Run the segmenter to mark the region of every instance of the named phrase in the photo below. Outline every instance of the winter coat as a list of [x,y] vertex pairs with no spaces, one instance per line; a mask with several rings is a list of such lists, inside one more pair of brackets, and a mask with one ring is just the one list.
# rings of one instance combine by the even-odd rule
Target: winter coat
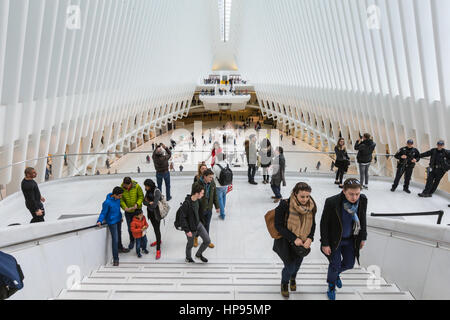
[[[124,191],[120,204],[123,210],[127,208],[135,207],[133,205],[137,204],[138,209],[141,209],[144,198],[144,195],[142,189],[136,181],[132,181],[132,186],[130,190],[128,191],[123,185],[123,183],[121,186]],[[134,210],[129,212],[131,213],[135,211]]]
[[[321,247],[330,246],[332,252],[334,252],[339,245],[342,239],[343,228],[341,215],[345,198],[343,191],[342,193],[326,199],[320,224],[321,242]],[[366,220],[367,202],[368,202],[367,198],[364,194],[360,194],[359,205],[357,214],[359,219],[361,228],[358,235],[352,237],[354,242],[355,256],[358,260],[359,264],[359,251],[361,242],[367,240],[367,225]]]
[[[191,232],[195,233],[197,230],[198,225],[200,221],[196,219],[195,213],[194,210],[194,203],[191,198],[191,195],[187,195],[185,200],[182,204],[180,208],[181,209],[180,222],[181,227],[184,232]],[[203,215],[199,213],[199,218]]]
[[141,221],[135,216],[132,221],[130,225],[130,228],[134,238],[138,239],[143,237],[142,232],[144,227],[148,228],[148,226],[149,226],[145,217],[144,215]]
[[[147,208],[147,215],[150,220],[150,215],[151,215],[158,220],[160,220],[160,213],[158,204],[162,196],[161,191],[157,188],[156,187],[154,192],[146,191],[146,194],[143,203]],[[150,202],[154,202],[151,205]]]
[[247,146],[247,143],[245,146],[245,150],[246,154],[247,162],[249,165],[256,165],[257,163],[257,147],[255,143],[250,142]]
[[192,189],[193,189],[195,184],[199,184],[205,188],[205,195],[199,200],[200,202],[200,216],[203,216],[203,212],[207,211],[208,210],[212,210],[213,206],[213,204],[216,209],[220,208],[216,186],[214,179],[211,181],[209,189],[209,200],[206,196],[206,184],[204,183],[202,178],[192,185]]
[[335,166],[339,168],[344,169],[344,171],[347,171],[350,164],[350,158],[346,150],[341,150],[337,147],[339,146],[335,146],[335,149],[334,149],[336,156]]
[[171,158],[172,154],[169,148],[165,147],[166,154],[158,154],[157,152],[153,152],[152,157],[152,158],[154,162],[155,169],[157,173],[165,173],[169,171],[169,159]]
[[[287,228],[287,221],[289,217],[289,199],[285,199],[287,200],[282,200],[278,206],[275,210],[275,227],[280,234],[281,234],[282,238],[274,240],[273,249],[278,255],[285,264],[294,261],[297,257],[296,253],[293,251],[292,244],[298,237]],[[315,219],[315,215],[317,211],[316,205],[313,213],[314,215],[313,222],[310,233],[307,237],[314,241],[314,235],[316,226]]]
[[120,209],[121,205],[121,201],[120,199],[116,199],[112,197],[112,193],[109,193],[106,198],[102,205],[102,210],[99,216],[98,221],[98,222],[103,223],[104,220],[109,225],[113,225],[121,221],[122,219],[122,215]]
[[359,143],[356,141],[354,149],[359,151],[358,152],[357,157],[357,162],[365,164],[366,163],[371,163],[372,161],[372,155],[374,150],[376,146],[376,143],[372,141],[374,140],[368,139],[369,140],[364,140]]
[[259,154],[258,152],[260,159],[261,163],[261,167],[264,168],[270,167],[272,160],[272,154],[273,152],[271,147],[269,145],[268,147],[260,149]]
[[[419,151],[415,148],[402,147],[395,155],[394,157],[399,160],[397,165],[397,169],[398,168],[404,165],[408,167],[414,168],[416,164],[412,162],[411,163],[412,159],[416,159],[417,163],[420,159],[420,155]],[[404,159],[400,158],[404,155],[408,156],[407,157],[407,159]]]
[[420,154],[420,158],[432,156],[431,157],[429,166],[433,169],[439,168],[441,169],[448,170],[448,164],[450,164],[450,150],[444,149],[443,148],[441,152],[439,152],[437,148],[434,148],[422,154]]
[[273,171],[272,177],[271,184],[276,186],[280,186],[282,182],[285,182],[285,173],[286,163],[285,158],[283,154],[279,154],[281,155],[275,157],[273,161],[272,167]]

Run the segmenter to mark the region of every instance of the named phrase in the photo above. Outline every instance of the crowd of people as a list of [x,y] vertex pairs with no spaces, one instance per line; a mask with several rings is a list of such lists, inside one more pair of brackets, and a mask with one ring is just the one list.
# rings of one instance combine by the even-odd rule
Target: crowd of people
[[[286,186],[285,174],[286,164],[283,147],[274,147],[269,139],[264,137],[258,145],[257,138],[253,133],[245,143],[245,150],[248,166],[248,183],[256,185],[255,177],[258,167],[262,168],[263,184],[270,184],[273,194],[274,203],[279,203],[274,212],[272,229],[278,233],[274,238],[273,249],[284,263],[281,278],[281,295],[289,298],[289,291],[296,291],[296,276],[303,260],[310,253],[315,234],[317,205],[311,196],[312,187],[302,181],[296,184],[288,199],[283,200],[280,186]],[[327,280],[328,286],[327,295],[330,300],[336,299],[336,288],[342,288],[341,272],[352,269],[367,238],[366,220],[367,198],[360,190],[368,188],[370,166],[375,146],[370,134],[365,134],[355,143],[356,158],[359,165],[360,179],[351,178],[344,181],[344,176],[350,164],[350,159],[345,146],[345,140],[340,138],[335,148],[337,172],[335,182],[343,191],[325,200],[320,223],[320,233],[321,251],[329,261]],[[156,247],[156,259],[161,259],[161,234],[162,206],[171,200],[169,162],[172,155],[171,150],[163,144],[156,144],[152,157],[156,170],[156,184],[151,178],[144,181],[144,189],[130,177],[125,177],[121,185],[116,187],[106,196],[97,222],[98,226],[107,225],[112,239],[113,266],[119,266],[119,253],[127,253],[135,247],[137,257],[142,258],[142,253],[149,254],[148,247]],[[204,255],[206,249],[215,247],[210,236],[210,227],[214,209],[223,221],[226,216],[226,194],[232,190],[233,175],[226,154],[219,143],[215,141],[211,154],[211,168],[204,162],[200,163],[188,195],[176,211],[175,228],[186,233],[185,263],[194,263],[191,250],[198,247],[194,257],[204,263],[209,261]],[[430,157],[430,167],[425,188],[419,196],[430,197],[436,190],[442,177],[449,169],[450,151],[445,149],[444,141],[438,141],[436,148],[420,154],[412,139],[394,155],[398,162],[397,171],[391,191],[395,191],[403,175],[405,175],[403,190],[410,194],[409,185],[415,164],[423,158]],[[37,172],[32,168],[26,168],[22,186],[25,203],[32,216],[31,223],[44,222],[45,210],[43,204],[46,200],[41,195],[37,184],[34,180]],[[122,227],[123,217],[127,225],[129,244],[125,247],[122,241]],[[148,244],[147,233],[149,219],[156,238],[155,242]],[[161,192],[164,180],[166,196]],[[147,207],[147,216],[144,215],[143,206]]]

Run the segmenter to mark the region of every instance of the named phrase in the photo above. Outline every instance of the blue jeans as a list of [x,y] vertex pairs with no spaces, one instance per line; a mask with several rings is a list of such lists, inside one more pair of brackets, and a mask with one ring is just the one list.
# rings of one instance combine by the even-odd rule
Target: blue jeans
[[276,198],[278,199],[282,199],[281,190],[281,186],[278,186],[271,184],[272,191],[274,192]]
[[167,173],[156,173],[156,176],[158,189],[162,191],[162,181],[164,178],[164,181],[166,189],[166,199],[168,202],[171,198],[170,191],[170,172],[165,172]]
[[119,224],[121,224],[121,222],[111,225],[108,225],[109,230],[111,234],[112,240],[112,249],[113,259],[115,262],[120,260],[119,259],[118,249],[119,245]]
[[227,194],[228,186],[224,187],[218,187],[217,189],[218,199],[220,207],[220,215],[223,219],[225,216],[226,196]]
[[141,249],[145,250],[147,248],[147,244],[148,240],[146,235],[143,237],[134,239],[136,240],[136,253],[139,254]]
[[284,267],[282,270],[282,281],[281,279],[282,284],[288,284],[290,279],[295,279],[297,275],[299,269],[303,260],[303,257],[297,257],[297,259],[290,263],[284,263]]
[[207,210],[203,212],[203,214],[205,222],[205,226],[204,226],[208,234],[209,234],[210,222],[211,222],[212,214],[212,210]]
[[342,240],[340,244],[336,250],[331,253],[331,256],[328,257],[329,261],[329,266],[328,271],[327,282],[330,284],[335,284],[340,273],[353,268],[355,263],[355,257],[353,239],[347,240]]

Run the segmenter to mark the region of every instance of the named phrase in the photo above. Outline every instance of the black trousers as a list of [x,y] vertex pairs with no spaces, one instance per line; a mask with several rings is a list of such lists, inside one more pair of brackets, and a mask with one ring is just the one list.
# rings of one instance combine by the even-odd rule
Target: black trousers
[[160,224],[161,220],[156,219],[155,212],[147,210],[147,215],[153,227],[156,236],[157,248],[155,249],[160,250],[161,248],[161,239]]
[[396,173],[395,180],[394,178],[393,188],[397,188],[398,185],[403,174],[405,175],[403,189],[408,189],[412,175],[414,167],[398,167]]
[[27,207],[30,212],[32,216],[32,219],[30,220],[30,224],[35,223],[45,222],[44,219],[45,214],[45,210],[41,202],[40,207],[40,208],[43,212],[43,215],[41,216],[37,216],[35,212],[32,211],[35,211]]
[[256,172],[256,164],[249,164],[248,167],[248,178],[249,182],[253,182],[256,180],[254,180]]
[[338,169],[336,173],[336,179],[334,180],[339,181],[340,185],[341,184],[343,183],[343,179],[345,172],[344,168],[340,167],[338,167]]
[[444,170],[439,168],[435,168],[429,173],[424,191],[422,192],[425,194],[433,194],[437,189],[439,185],[440,181],[445,174],[447,172]]

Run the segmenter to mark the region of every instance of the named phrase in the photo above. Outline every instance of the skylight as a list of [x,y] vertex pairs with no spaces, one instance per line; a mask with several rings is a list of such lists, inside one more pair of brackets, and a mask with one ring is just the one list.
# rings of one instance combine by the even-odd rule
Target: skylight
[[220,22],[221,40],[226,43],[229,39],[230,26],[230,22],[231,10],[232,0],[218,0]]

